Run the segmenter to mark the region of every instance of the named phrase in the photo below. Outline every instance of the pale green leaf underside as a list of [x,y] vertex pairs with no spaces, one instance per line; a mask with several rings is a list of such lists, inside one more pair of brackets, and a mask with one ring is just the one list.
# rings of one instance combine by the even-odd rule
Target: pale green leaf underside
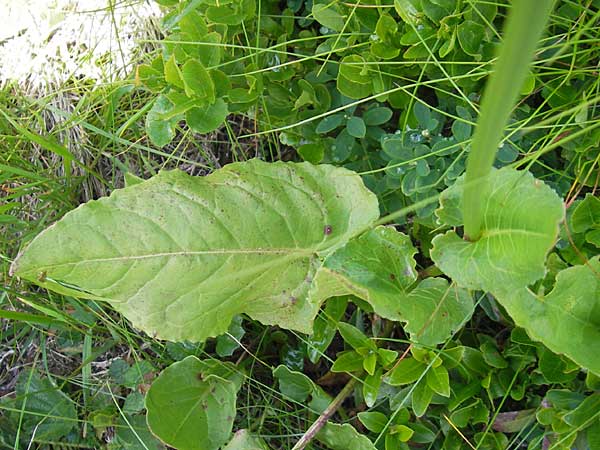
[[163,172],[149,180],[114,192],[111,196],[82,205],[36,237],[14,262],[10,272],[60,293],[107,301],[140,329],[163,339],[200,341],[226,332],[233,316],[244,313],[266,324],[274,324],[308,333],[320,304],[309,299],[307,294],[322,258],[375,221],[379,215],[377,199],[363,184],[359,176],[348,170],[327,165],[314,166],[307,163],[269,163],[253,160],[229,165],[205,177],[192,177],[180,171]]
[[311,295],[315,300],[350,294],[354,295],[368,302],[379,316],[392,320],[407,322],[405,327],[415,341],[425,345],[433,346],[444,341],[472,316],[473,304],[472,298],[466,290],[452,286],[445,280],[440,278],[425,279],[413,288],[417,278],[414,256],[416,252],[408,236],[389,227],[380,226],[347,243],[326,260],[323,267],[317,274]]
[[189,356],[165,369],[153,383],[146,397],[147,421],[152,432],[164,442],[180,450],[216,450],[229,440],[236,412],[236,398],[239,385],[232,381],[218,376],[214,372],[220,373],[219,369],[214,370],[204,362],[193,356]]
[[[462,239],[453,231],[434,237],[431,257],[440,269],[462,287],[493,292],[498,289],[524,287],[543,277],[545,272],[545,258],[557,238],[559,224],[564,216],[564,208],[561,200],[552,189],[528,173],[508,168],[491,171],[487,190],[480,194],[486,198],[481,238],[474,242],[469,242]],[[438,217],[449,225],[458,226],[462,220],[460,213],[464,179],[461,178],[441,195],[441,207],[437,212]]]
[[586,264],[565,269],[558,273],[554,289],[547,295],[536,294],[526,287],[516,290],[504,289],[496,293],[497,300],[502,304],[518,326],[524,327],[532,338],[541,342],[554,352],[566,355],[578,364],[600,375],[600,352],[598,347],[600,343],[600,257],[595,257]]

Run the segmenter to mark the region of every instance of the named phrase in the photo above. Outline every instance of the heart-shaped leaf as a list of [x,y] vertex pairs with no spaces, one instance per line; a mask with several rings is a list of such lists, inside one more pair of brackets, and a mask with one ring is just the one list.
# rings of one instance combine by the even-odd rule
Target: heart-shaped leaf
[[578,364],[600,375],[600,353],[596,345],[600,342],[600,257],[596,256],[583,265],[567,268],[558,273],[554,289],[548,294],[536,293],[525,287],[517,290],[503,289],[496,293],[497,299],[505,308],[518,326],[524,327],[531,338],[541,342],[554,352],[566,355]]
[[240,376],[235,371],[234,366],[216,361],[201,361],[193,355],[166,368],[153,383],[146,397],[147,421],[152,432],[167,444],[182,450],[195,450],[199,448],[210,450],[216,450],[226,443],[231,435],[233,423],[236,413],[236,396],[241,384]]
[[229,165],[205,177],[192,177],[180,171],[163,172],[148,181],[114,192],[110,197],[90,202],[69,213],[60,221],[36,237],[14,262],[10,272],[60,293],[107,301],[140,329],[164,339],[197,341],[224,333],[235,315],[244,313],[267,324],[274,324],[308,333],[320,305],[307,295],[322,258],[347,242],[350,237],[372,224],[379,215],[377,200],[355,173],[328,165],[314,166],[307,163],[269,163],[254,160]]
[[[492,171],[487,185],[481,194],[486,201],[481,237],[475,242],[464,241],[453,231],[434,237],[431,256],[439,268],[461,287],[495,292],[500,289],[517,289],[531,284],[544,276],[546,255],[553,246],[557,237],[559,225],[564,216],[564,208],[561,200],[553,190],[527,172],[522,172],[507,168]],[[441,207],[436,213],[442,222],[448,225],[457,226],[462,224],[462,195],[465,177],[460,177],[455,184],[441,194]]]

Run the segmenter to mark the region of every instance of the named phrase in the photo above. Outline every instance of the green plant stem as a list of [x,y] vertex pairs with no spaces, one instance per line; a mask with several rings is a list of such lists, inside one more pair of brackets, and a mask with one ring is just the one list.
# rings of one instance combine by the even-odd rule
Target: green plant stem
[[312,440],[316,435],[325,425],[331,416],[334,414],[344,401],[353,391],[358,379],[353,376],[344,387],[321,414],[317,419],[297,442],[291,450],[303,450]]
[[554,0],[515,0],[508,17],[504,33],[504,40],[500,48],[495,68],[490,77],[482,100],[478,125],[474,133],[471,152],[467,164],[463,203],[465,239],[473,241],[480,237],[486,188],[487,177],[491,170],[503,131],[523,84],[537,45],[554,4]]

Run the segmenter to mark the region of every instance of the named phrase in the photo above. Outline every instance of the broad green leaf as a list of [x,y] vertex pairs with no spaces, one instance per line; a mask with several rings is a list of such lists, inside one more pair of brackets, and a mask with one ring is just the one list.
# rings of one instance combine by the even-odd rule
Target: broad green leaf
[[558,273],[554,289],[548,294],[536,293],[525,287],[515,290],[505,289],[496,293],[496,297],[518,326],[524,327],[531,338],[542,343],[551,350],[557,353],[566,355],[578,364],[600,375],[600,354],[596,346],[600,339],[600,261],[598,255],[583,265],[568,268]]
[[322,134],[328,133],[332,131],[341,125],[344,118],[344,114],[334,114],[326,117],[321,120],[318,124],[316,128],[316,132]]
[[323,311],[319,314],[315,320],[313,328],[313,334],[307,338],[307,354],[311,362],[314,364],[318,362],[320,358],[331,343],[337,331],[337,323],[342,317],[347,307],[348,301],[348,297],[337,297],[328,300]]
[[456,7],[456,0],[421,0],[421,4],[424,12],[432,21],[437,22],[441,21],[445,17],[451,15],[454,11]]
[[164,69],[165,80],[169,83],[178,88],[183,89],[184,85],[181,71],[177,64],[175,58],[174,53],[170,58],[165,64]]
[[458,31],[458,40],[464,52],[472,56],[480,56],[480,47],[482,46],[485,36],[485,30],[484,26],[474,21],[466,20],[459,25],[457,29]]
[[390,44],[393,42],[398,29],[398,24],[394,18],[390,14],[384,13],[379,16],[376,26],[375,31],[380,40],[385,43]]
[[124,183],[126,187],[129,187],[143,182],[144,180],[143,178],[139,177],[134,174],[130,172],[126,172],[124,175]]
[[412,429],[405,425],[400,424],[398,425],[393,425],[390,429],[390,433],[394,435],[400,442],[406,442],[410,440],[414,433]]
[[264,440],[258,437],[254,436],[247,430],[243,429],[244,430],[238,430],[230,441],[222,450],[267,450],[268,448]]
[[394,0],[394,6],[397,12],[403,21],[407,24],[415,26],[418,25],[419,16],[419,12],[415,6],[415,0]]
[[289,368],[283,365],[280,365],[273,370],[273,375],[278,381],[279,391],[285,396],[297,402],[304,402],[311,394],[314,388],[314,384],[310,378],[304,374],[299,372],[290,370]]
[[384,107],[376,107],[368,110],[364,113],[362,117],[366,125],[371,126],[375,126],[382,125],[388,122],[392,118],[393,112],[390,108]]
[[422,417],[425,413],[428,407],[432,400],[434,392],[428,385],[425,379],[423,379],[417,383],[412,393],[412,406],[414,414],[418,417]]
[[369,348],[376,349],[375,344],[363,333],[355,327],[349,324],[341,321],[338,325],[338,329],[342,337],[346,343],[356,350],[363,348]]
[[244,335],[245,331],[242,325],[243,320],[241,316],[235,316],[230,325],[227,333],[218,337],[216,341],[215,351],[222,358],[230,356],[240,347],[239,343]]
[[164,450],[166,447],[152,434],[147,425],[145,415],[130,415],[120,416],[118,422],[114,425],[115,433],[114,437],[107,446],[107,450]]
[[372,373],[367,375],[363,381],[362,390],[365,403],[370,409],[376,403],[380,386],[382,382],[382,368]]
[[165,369],[153,383],[146,396],[147,422],[153,433],[167,444],[182,450],[216,450],[228,441],[232,431],[233,421],[236,414],[236,397],[239,386],[236,382],[218,376],[219,370],[215,370],[208,364],[193,356],[189,356]]
[[577,205],[570,219],[573,231],[577,233],[584,232],[593,228],[600,228],[600,198],[597,197],[591,194],[587,194],[585,198]]
[[426,380],[428,387],[438,394],[446,397],[450,397],[450,392],[449,375],[447,369],[442,365],[436,367],[431,367],[428,371],[426,376]]
[[194,131],[198,133],[207,133],[214,130],[220,126],[228,115],[228,110],[227,105],[223,99],[219,98],[213,104],[201,107],[195,107],[188,110],[185,115],[186,121],[189,127]]
[[35,439],[42,440],[58,441],[69,433],[77,423],[77,415],[75,407],[70,398],[60,390],[47,378],[42,378],[34,369],[24,369],[19,374],[15,388],[16,394],[15,409],[24,411],[22,426],[24,430],[35,430]]
[[309,162],[313,164],[318,164],[323,160],[325,153],[325,147],[322,142],[316,142],[302,145],[297,148],[297,153],[301,156],[303,160]]
[[325,2],[323,3],[314,3],[312,7],[312,15],[320,24],[330,29],[338,32],[343,29],[345,21],[344,16],[340,13],[339,8],[335,2]]
[[413,256],[416,252],[409,237],[389,227],[380,226],[351,241],[328,258],[317,275],[312,294],[315,299],[352,294],[370,303],[376,313],[388,319],[407,322],[406,329],[415,341],[427,345],[434,345],[443,342],[466,322],[470,318],[473,308],[472,298],[466,290],[449,285],[447,281],[440,278],[426,279],[410,292],[412,286],[416,280],[415,262]]
[[372,224],[379,214],[376,198],[365,187],[359,176],[347,170],[326,165],[314,166],[307,163],[268,163],[252,160],[244,163],[231,164],[205,177],[192,177],[180,171],[163,172],[147,181],[112,193],[110,197],[90,202],[69,213],[60,221],[37,236],[15,260],[10,272],[60,293],[106,301],[144,331],[164,339],[200,341],[224,333],[235,315],[246,314],[261,322],[309,333],[323,297],[310,299],[308,293],[323,258],[347,242],[350,237]]
[[317,440],[332,450],[376,450],[376,448],[370,440],[365,436],[361,434],[350,424],[339,424],[328,422],[315,436]]
[[566,423],[574,427],[582,428],[589,424],[589,420],[600,411],[600,393],[594,393],[586,398],[578,407],[564,416],[563,419]]
[[[490,172],[487,191],[481,193],[486,203],[481,237],[475,242],[464,241],[453,231],[434,237],[431,257],[439,268],[461,287],[494,292],[499,290],[522,288],[542,278],[545,273],[545,258],[557,238],[559,224],[564,215],[564,208],[561,200],[553,190],[527,172],[522,172],[507,168]],[[461,204],[465,177],[460,177],[454,185],[443,192],[440,199],[441,207],[436,213],[442,222],[456,227],[462,224]]]
[[363,369],[363,357],[354,351],[345,351],[347,352],[342,352],[337,355],[337,358],[331,368],[331,372],[350,372],[359,371]]

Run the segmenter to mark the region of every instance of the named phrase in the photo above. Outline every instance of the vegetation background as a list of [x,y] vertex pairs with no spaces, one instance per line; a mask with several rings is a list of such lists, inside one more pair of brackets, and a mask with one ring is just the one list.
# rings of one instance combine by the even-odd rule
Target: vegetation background
[[[212,1],[132,1],[28,2],[36,17],[16,14],[16,2],[0,2],[0,11],[12,18],[0,32],[0,319],[0,448],[164,448],[146,426],[144,399],[151,383],[165,367],[190,355],[235,362],[245,377],[238,399],[235,429],[248,429],[272,448],[291,448],[318,416],[318,401],[326,403],[347,384],[349,370],[330,371],[338,353],[353,346],[336,331],[342,322],[351,324],[380,346],[429,365],[433,354],[452,355],[452,348],[465,348],[459,365],[444,359],[451,395],[433,394],[422,410],[405,398],[417,379],[375,389],[375,402],[367,401],[364,377],[331,421],[351,424],[379,448],[600,449],[600,381],[596,375],[528,338],[491,295],[478,294],[476,311],[460,330],[437,349],[416,350],[400,324],[381,319],[355,297],[329,303],[320,317],[325,346],[317,345],[318,338],[263,325],[246,317],[237,317],[228,334],[204,343],[170,343],[144,335],[104,304],[54,294],[9,276],[8,269],[24,243],[80,204],[123,187],[125,175],[149,178],[162,169],[178,168],[192,175],[205,175],[229,163],[254,158],[336,164],[356,171],[379,199],[383,215],[408,207],[415,210],[393,222],[421,250],[417,268],[421,277],[440,275],[428,256],[438,226],[434,214],[439,194],[463,173],[481,97],[510,3],[493,1],[419,0],[328,2],[304,0],[227,1],[218,6],[230,8],[225,16],[209,11]],[[528,169],[563,197],[569,216],[584,199],[596,199],[600,174],[599,1],[557,1],[496,159],[495,166]],[[185,50],[224,75],[211,94],[228,106],[200,120],[179,113],[153,121],[151,114],[170,81],[161,75],[175,47],[197,41],[177,14],[193,9],[220,38]],[[598,254],[600,221],[597,210],[589,225],[575,230],[567,220],[548,262],[550,270],[544,282],[549,291],[559,270],[584,263]],[[309,444],[313,448],[347,448],[323,439]],[[169,108],[181,106],[172,94]],[[600,342],[585,342],[591,348],[600,350]]]

